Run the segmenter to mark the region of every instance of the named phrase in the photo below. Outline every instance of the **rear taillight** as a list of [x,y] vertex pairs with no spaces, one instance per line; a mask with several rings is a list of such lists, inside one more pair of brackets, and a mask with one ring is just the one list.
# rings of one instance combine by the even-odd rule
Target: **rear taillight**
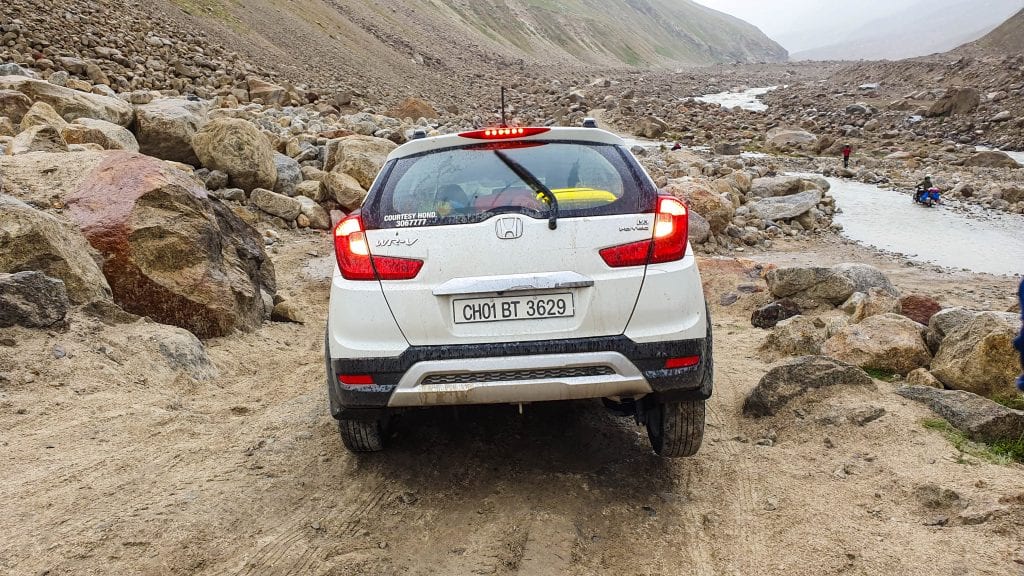
[[349,280],[405,280],[415,278],[424,264],[421,260],[380,256],[371,256],[361,218],[357,215],[350,215],[339,222],[334,231],[334,241],[337,263],[342,276]]
[[688,356],[684,357],[675,357],[666,359],[665,364],[665,369],[675,369],[692,367],[698,365],[700,362],[700,356]]
[[601,256],[609,267],[639,266],[654,263],[670,262],[682,259],[685,255],[688,235],[688,210],[682,202],[673,196],[659,196],[655,215],[652,239],[606,248],[600,251]]
[[372,375],[366,374],[340,374],[338,378],[339,383],[350,386],[366,386],[375,384]]
[[478,130],[459,133],[459,136],[464,138],[485,140],[519,138],[526,137],[549,132],[551,128],[543,127],[497,127],[482,130]]

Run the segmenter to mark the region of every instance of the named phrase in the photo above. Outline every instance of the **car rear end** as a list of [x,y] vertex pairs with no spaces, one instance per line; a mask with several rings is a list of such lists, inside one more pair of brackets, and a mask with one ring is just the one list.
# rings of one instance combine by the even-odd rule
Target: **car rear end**
[[388,419],[396,410],[424,406],[533,402],[602,397],[615,409],[644,421],[660,404],[699,401],[702,431],[704,399],[712,393],[709,325],[696,263],[687,242],[688,209],[675,198],[663,197],[618,137],[595,128],[496,128],[410,142],[391,153],[361,209],[340,222],[334,231],[337,265],[333,279],[326,345],[327,373],[332,415],[341,422],[343,438],[351,449],[372,450],[382,447]]

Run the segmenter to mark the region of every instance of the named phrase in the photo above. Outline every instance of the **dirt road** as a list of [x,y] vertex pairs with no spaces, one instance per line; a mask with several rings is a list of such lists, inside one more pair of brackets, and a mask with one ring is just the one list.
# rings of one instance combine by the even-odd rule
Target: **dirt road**
[[[861,574],[1012,575],[1024,572],[1024,466],[999,466],[959,454],[941,434],[920,426],[928,411],[891,393],[891,384],[879,382],[877,392],[836,390],[808,396],[772,419],[750,420],[739,414],[742,400],[766,369],[756,350],[765,333],[749,326],[749,312],[764,296],[744,294],[732,307],[717,307],[719,294],[744,281],[726,266],[707,265],[704,273],[715,320],[717,375],[704,450],[694,459],[662,460],[651,453],[642,429],[610,415],[596,402],[527,406],[522,416],[512,407],[423,410],[400,419],[390,452],[357,457],[344,451],[326,407],[322,368],[322,334],[328,283],[309,262],[330,254],[320,235],[289,233],[275,259],[281,289],[297,301],[309,321],[304,325],[273,323],[256,332],[207,342],[220,377],[200,383],[167,368],[130,325],[108,325],[79,313],[66,333],[0,329],[0,475],[0,574],[409,575],[445,574],[786,575]],[[999,299],[1009,280],[942,273],[888,264],[899,286],[930,287],[953,304],[979,295]],[[784,246],[779,258],[823,260],[876,257],[843,243]],[[882,416],[860,425],[852,421],[881,410]],[[978,293],[956,292],[967,278]]]

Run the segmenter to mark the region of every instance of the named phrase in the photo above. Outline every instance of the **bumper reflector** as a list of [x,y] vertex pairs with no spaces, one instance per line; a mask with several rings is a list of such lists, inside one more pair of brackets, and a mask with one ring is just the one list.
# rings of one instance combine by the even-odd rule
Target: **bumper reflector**
[[700,362],[700,356],[688,356],[684,357],[666,358],[665,365],[665,369],[672,369],[692,367],[698,365]]
[[352,386],[373,385],[374,381],[372,376],[368,374],[342,374],[338,376],[338,381],[342,384]]

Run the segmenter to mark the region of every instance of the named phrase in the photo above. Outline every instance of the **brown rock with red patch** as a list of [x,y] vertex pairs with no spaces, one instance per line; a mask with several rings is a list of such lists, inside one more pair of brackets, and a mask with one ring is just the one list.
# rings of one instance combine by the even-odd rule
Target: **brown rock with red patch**
[[127,311],[150,317],[157,321],[185,328],[202,338],[223,336],[235,329],[255,329],[267,314],[263,292],[275,293],[275,276],[259,234],[221,203],[208,197],[204,187],[185,173],[155,159],[134,153],[115,153],[104,159],[69,198],[70,213],[91,245],[104,255],[103,270],[117,303]]
[[903,296],[900,300],[902,315],[903,315],[923,325],[928,325],[930,320],[933,315],[943,308],[935,299],[927,296],[915,294]]

